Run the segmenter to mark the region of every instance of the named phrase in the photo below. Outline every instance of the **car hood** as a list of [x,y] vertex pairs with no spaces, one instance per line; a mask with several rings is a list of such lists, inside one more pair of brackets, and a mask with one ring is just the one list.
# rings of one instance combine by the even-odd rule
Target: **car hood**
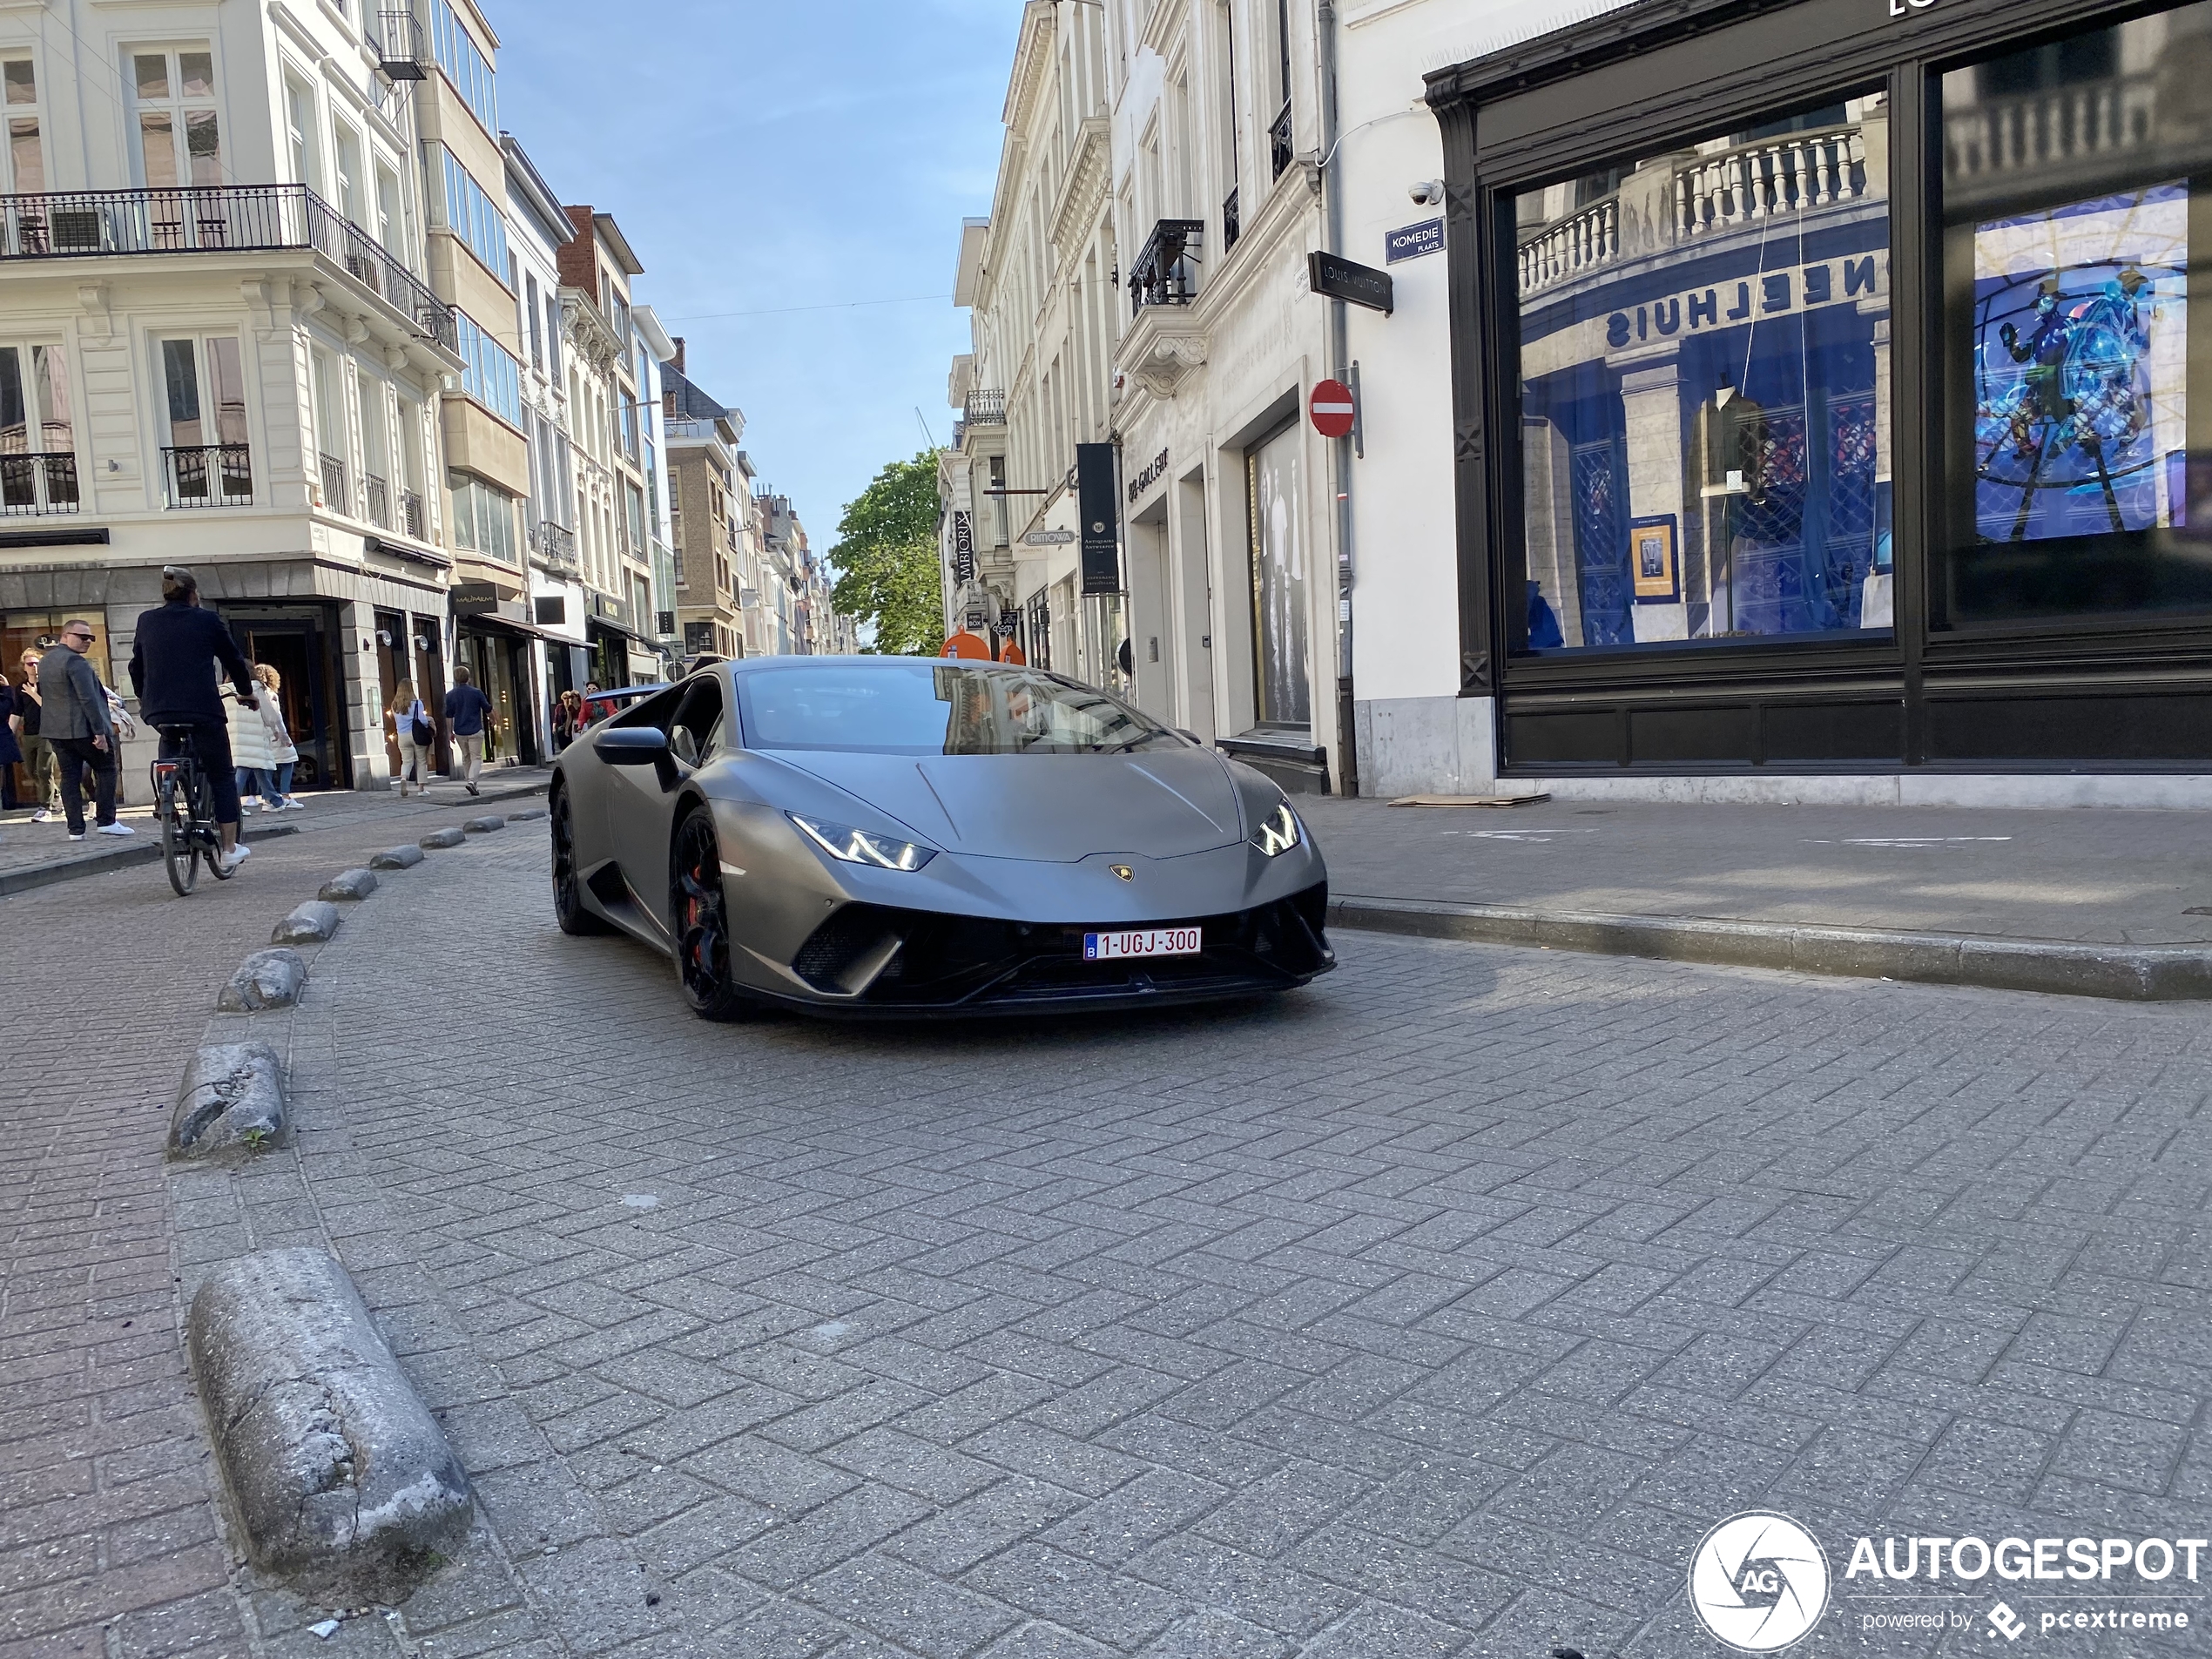
[[904,824],[931,846],[973,856],[1072,862],[1100,853],[1124,852],[1166,859],[1234,844],[1245,835],[1237,795],[1225,765],[1209,750],[1174,749],[1123,755],[890,756],[819,752],[776,752],[776,759],[861,799]]

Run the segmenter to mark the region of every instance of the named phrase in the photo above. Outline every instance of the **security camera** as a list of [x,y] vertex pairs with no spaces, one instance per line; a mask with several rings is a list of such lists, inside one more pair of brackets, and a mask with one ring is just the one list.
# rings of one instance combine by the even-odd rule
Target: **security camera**
[[1409,187],[1409,194],[1414,204],[1426,206],[1440,204],[1445,199],[1445,187],[1441,180],[1426,180],[1415,183]]

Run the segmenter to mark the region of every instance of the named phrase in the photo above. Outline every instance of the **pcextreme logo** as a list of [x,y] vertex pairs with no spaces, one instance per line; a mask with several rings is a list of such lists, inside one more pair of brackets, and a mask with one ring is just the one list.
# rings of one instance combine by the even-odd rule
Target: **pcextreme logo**
[[1826,1558],[1809,1532],[1788,1517],[1770,1512],[1748,1512],[1723,1521],[1706,1534],[1692,1557],[1689,1586],[1691,1605],[1708,1632],[1729,1647],[1748,1653],[1771,1653],[1797,1642],[1818,1622],[1829,1602],[1830,1571]]

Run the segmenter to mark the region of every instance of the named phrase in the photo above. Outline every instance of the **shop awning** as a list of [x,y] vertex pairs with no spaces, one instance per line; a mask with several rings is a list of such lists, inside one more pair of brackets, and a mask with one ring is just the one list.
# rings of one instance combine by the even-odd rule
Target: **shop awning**
[[536,625],[495,612],[463,612],[455,617],[456,625],[460,630],[479,629],[489,631],[499,631],[523,637],[544,639],[556,644],[571,644],[577,643],[567,637]]

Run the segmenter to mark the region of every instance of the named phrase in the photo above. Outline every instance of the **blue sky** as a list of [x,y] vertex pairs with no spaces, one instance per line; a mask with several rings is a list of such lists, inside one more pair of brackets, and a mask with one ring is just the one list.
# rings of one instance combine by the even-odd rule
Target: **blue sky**
[[[885,462],[923,448],[917,404],[940,443],[949,440],[945,382],[951,356],[967,347],[966,315],[949,302],[961,218],[988,212],[1002,130],[999,121],[1021,0],[637,0],[617,9],[579,0],[483,0],[501,41],[500,114],[563,200],[613,212],[646,269],[637,291],[687,343],[687,371],[710,395],[745,412],[745,446],[765,482],[792,496],[815,548],[827,550],[841,509]],[[847,306],[843,303],[933,295],[912,303]]]

